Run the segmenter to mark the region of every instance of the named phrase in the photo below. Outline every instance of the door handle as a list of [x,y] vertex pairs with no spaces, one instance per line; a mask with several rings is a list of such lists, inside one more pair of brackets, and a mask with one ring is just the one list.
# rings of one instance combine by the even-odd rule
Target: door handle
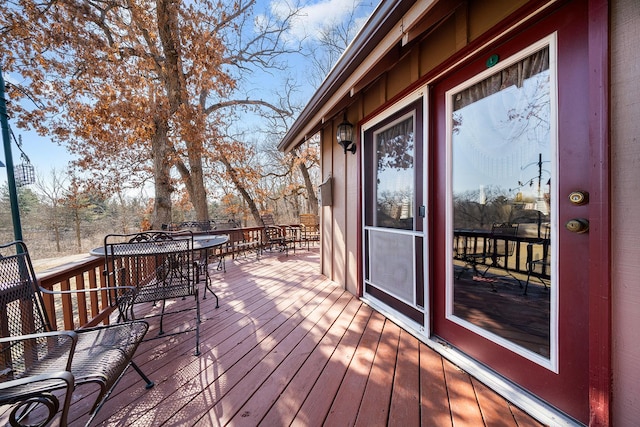
[[576,218],[568,221],[565,225],[565,227],[568,231],[579,234],[587,232],[589,229],[589,220],[582,218]]
[[588,204],[589,200],[589,193],[585,191],[574,191],[569,194],[569,201],[573,204],[577,206],[585,205]]

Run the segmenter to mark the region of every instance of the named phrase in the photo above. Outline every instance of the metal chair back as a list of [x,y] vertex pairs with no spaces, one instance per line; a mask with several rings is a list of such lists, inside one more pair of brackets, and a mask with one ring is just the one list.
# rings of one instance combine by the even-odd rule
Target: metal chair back
[[542,238],[536,242],[529,243],[526,248],[526,256],[527,278],[523,294],[527,295],[529,283],[532,276],[537,277],[544,286],[545,290],[549,288],[547,283],[551,278],[551,255],[550,224],[544,224],[542,228]]
[[3,337],[11,335],[22,335],[45,332],[50,330],[48,320],[44,314],[44,304],[41,296],[37,289],[37,284],[34,279],[35,275],[26,246],[21,242],[14,242],[0,246],[2,253],[0,257],[0,328]]
[[504,223],[497,223],[492,226],[491,232],[492,238],[490,241],[490,246],[489,253],[496,263],[496,258],[503,258],[511,256],[513,254],[516,244],[516,239],[518,231],[518,224]]
[[189,231],[174,232],[151,231],[131,234],[110,234],[104,238],[105,274],[113,285],[121,288],[126,287],[133,291],[114,294],[122,318],[129,320],[136,319],[135,305],[145,303],[161,303],[161,313],[142,316],[147,319],[159,316],[159,335],[164,335],[164,319],[167,300],[194,296],[195,306],[169,311],[173,313],[196,309],[195,327],[190,330],[196,330],[196,355],[200,354],[199,343],[200,304],[197,284],[200,270],[195,262],[193,233]]

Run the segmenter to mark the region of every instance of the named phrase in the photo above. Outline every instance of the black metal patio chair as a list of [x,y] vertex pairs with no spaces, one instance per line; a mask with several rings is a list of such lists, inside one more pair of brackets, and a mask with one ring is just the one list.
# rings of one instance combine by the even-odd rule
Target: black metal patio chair
[[[493,280],[487,280],[486,275],[491,268],[500,268],[508,275],[518,282],[519,286],[522,286],[519,279],[514,276],[509,270],[507,262],[508,258],[512,256],[516,245],[516,239],[518,232],[518,224],[504,223],[494,223],[491,228],[490,235],[480,243],[476,240],[470,242],[471,238],[467,238],[463,251],[457,255],[466,263],[455,278],[459,280],[466,270],[470,267],[474,270],[474,279],[484,281],[488,281],[491,285],[493,292],[497,291]],[[478,268],[479,264],[485,267],[484,272],[479,272]]]
[[248,231],[240,229],[229,230],[228,250],[232,253],[232,259],[239,258],[241,254],[246,258],[247,252],[256,252],[256,259],[259,259],[261,250],[260,241],[258,235],[253,235]]
[[531,277],[536,277],[544,286],[545,290],[548,290],[548,281],[550,281],[551,257],[550,242],[550,227],[548,223],[542,227],[543,232],[540,241],[529,243],[526,248],[526,256],[527,278],[523,294],[526,295]]
[[46,425],[61,411],[59,418],[60,426],[66,426],[72,394],[76,387],[83,384],[96,383],[100,388],[90,412],[87,425],[91,422],[129,365],[133,367],[146,383],[146,389],[154,385],[131,359],[147,331],[149,325],[142,320],[68,331],[53,331],[44,304],[42,293],[57,294],[74,294],[113,291],[112,287],[54,292],[40,288],[34,272],[27,248],[21,241],[0,245],[0,329],[2,333],[0,340],[0,405],[12,405],[8,416],[10,425]]
[[[214,230],[224,230],[235,227],[235,222],[231,221],[217,222],[213,219],[208,221],[188,221],[174,224],[162,231],[189,231],[200,234],[205,234]],[[216,270],[226,272],[225,252],[216,250],[212,251],[204,250],[194,252],[194,265],[197,267],[200,274],[208,274],[208,265],[216,265]],[[202,299],[206,299],[206,291],[205,291]]]
[[[194,262],[194,244],[193,235],[190,231],[176,232],[149,231],[131,234],[110,234],[104,238],[105,254],[105,273],[110,282],[119,287],[125,287],[133,291],[116,294],[115,298],[122,318],[128,320],[137,318],[133,306],[143,303],[161,303],[161,314],[153,313],[144,316],[145,319],[160,317],[158,337],[165,335],[163,320],[166,314],[183,312],[196,309],[195,327],[167,335],[172,335],[195,330],[196,339],[195,348],[195,356],[200,354],[199,326],[200,322],[200,301],[198,295],[198,269]],[[166,300],[184,300],[188,297],[194,297],[195,303],[193,308],[180,305],[174,310],[166,311]]]

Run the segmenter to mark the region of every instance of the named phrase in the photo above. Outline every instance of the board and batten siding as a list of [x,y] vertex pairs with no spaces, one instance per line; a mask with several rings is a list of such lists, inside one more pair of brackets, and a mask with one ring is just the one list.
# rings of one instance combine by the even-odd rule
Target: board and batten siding
[[621,0],[611,2],[611,154],[612,282],[612,312],[613,426],[637,426],[640,419],[640,334],[638,330],[640,323],[640,123],[640,3],[636,0]]
[[337,108],[332,113],[334,117],[328,117],[320,132],[322,181],[331,176],[333,180],[333,204],[321,208],[322,234],[322,257],[321,272],[354,294],[359,294],[360,275],[358,254],[361,250],[359,241],[360,171],[359,161],[361,146],[358,123],[399,97],[420,80],[431,73],[450,57],[527,2],[523,0],[497,0],[490,2],[479,1],[467,3],[453,11],[441,11],[442,20],[434,18],[431,29],[406,46],[390,50],[379,63],[384,66],[378,66],[358,84],[358,89],[348,101],[347,118],[354,126],[354,136],[358,151],[355,156],[350,153],[345,154],[336,141],[336,128],[343,118],[343,110]]

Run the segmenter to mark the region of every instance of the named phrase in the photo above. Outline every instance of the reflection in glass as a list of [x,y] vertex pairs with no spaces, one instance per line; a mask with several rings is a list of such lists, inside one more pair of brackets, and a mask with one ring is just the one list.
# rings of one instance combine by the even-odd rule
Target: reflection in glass
[[551,99],[549,61],[549,50],[546,48],[478,82],[450,95],[451,108],[453,217],[453,314],[479,328],[546,358],[550,356],[550,252],[551,174],[554,151],[551,132]]
[[398,120],[374,134],[376,150],[377,169],[376,174],[376,215],[375,226],[382,227],[409,230],[413,229],[414,172],[414,119],[413,113]]

